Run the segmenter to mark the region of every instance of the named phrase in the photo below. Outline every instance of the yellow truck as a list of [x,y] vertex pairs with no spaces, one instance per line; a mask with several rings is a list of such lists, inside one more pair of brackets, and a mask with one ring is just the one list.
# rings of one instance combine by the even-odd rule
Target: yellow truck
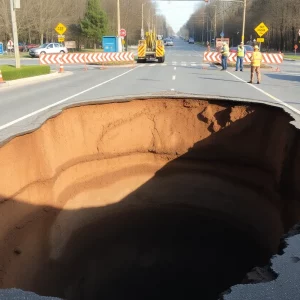
[[137,62],[140,63],[144,63],[148,60],[157,60],[159,64],[165,61],[165,49],[163,40],[157,38],[155,31],[148,31],[150,32],[146,32],[146,38],[142,40],[139,41],[138,48],[138,58]]

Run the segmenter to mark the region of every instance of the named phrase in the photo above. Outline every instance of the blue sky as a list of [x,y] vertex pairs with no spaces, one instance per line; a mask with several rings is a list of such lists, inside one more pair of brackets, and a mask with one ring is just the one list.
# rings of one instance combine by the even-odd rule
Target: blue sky
[[175,32],[178,32],[180,28],[184,25],[189,18],[192,13],[201,5],[199,1],[156,1],[158,9],[158,13],[166,16],[168,22],[172,27]]

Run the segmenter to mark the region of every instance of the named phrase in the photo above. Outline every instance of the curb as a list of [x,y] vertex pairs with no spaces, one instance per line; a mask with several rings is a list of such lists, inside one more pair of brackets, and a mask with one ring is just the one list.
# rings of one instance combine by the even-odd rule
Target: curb
[[33,84],[41,82],[43,82],[55,79],[64,77],[69,76],[73,74],[73,72],[67,71],[63,73],[55,72],[50,74],[37,76],[26,78],[9,81],[8,81],[4,83],[0,84],[0,89],[4,88],[15,87]]

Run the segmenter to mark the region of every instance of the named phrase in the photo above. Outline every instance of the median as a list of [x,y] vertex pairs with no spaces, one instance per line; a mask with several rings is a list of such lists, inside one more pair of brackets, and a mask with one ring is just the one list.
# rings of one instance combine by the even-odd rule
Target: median
[[10,81],[25,78],[38,76],[43,75],[50,74],[50,66],[40,66],[36,65],[32,66],[22,66],[18,69],[11,65],[1,65],[0,68],[4,81]]

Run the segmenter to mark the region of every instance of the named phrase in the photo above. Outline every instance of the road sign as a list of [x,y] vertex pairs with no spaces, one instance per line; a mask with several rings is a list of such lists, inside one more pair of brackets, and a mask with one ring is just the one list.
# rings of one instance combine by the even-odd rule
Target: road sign
[[77,48],[76,45],[76,41],[65,41],[65,47],[69,49],[76,49]]
[[65,41],[65,38],[58,38],[58,42],[60,42],[60,43]]
[[122,37],[126,37],[127,33],[125,29],[121,29],[119,35]]
[[294,46],[295,51],[296,50],[298,49],[298,45],[296,43]]
[[56,26],[55,30],[59,35],[63,35],[67,29],[64,24],[60,23]]
[[0,42],[0,55],[4,53],[3,44],[4,43]]
[[260,37],[262,36],[269,30],[267,26],[262,22],[263,23],[261,23],[254,29]]
[[262,43],[264,42],[264,38],[257,38],[257,42]]
[[13,49],[14,44],[12,40],[9,40],[7,44],[7,49],[9,50]]

